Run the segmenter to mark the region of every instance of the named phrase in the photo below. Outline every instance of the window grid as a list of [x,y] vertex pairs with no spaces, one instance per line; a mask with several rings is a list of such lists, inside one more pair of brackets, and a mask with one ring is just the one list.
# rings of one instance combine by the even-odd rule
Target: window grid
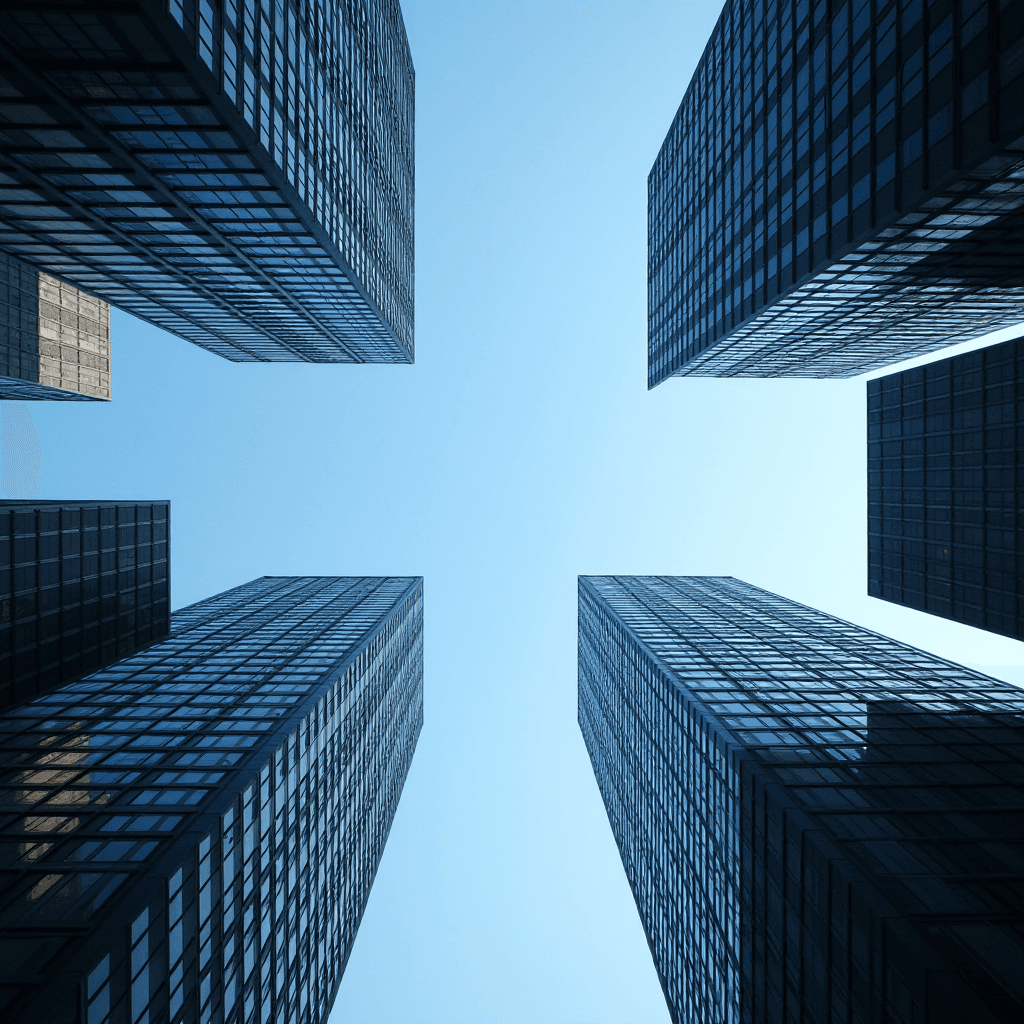
[[[148,1021],[249,1021],[255,1006],[267,1021],[309,1022],[321,1020],[335,997],[422,724],[422,583],[414,578],[282,578],[266,577],[175,613],[170,637],[134,656],[0,717],[3,753],[0,795],[0,930],[18,937],[18,952],[51,987],[47,993],[21,980],[16,962],[4,964],[5,1011],[25,1021],[77,1022],[80,1010],[90,1024]],[[77,992],[60,991],[71,963],[80,965],[82,984]],[[69,1009],[61,1018],[54,985]]]
[[169,627],[169,503],[73,503],[54,501],[0,501],[0,680],[0,707],[29,699],[128,655],[167,635]]
[[398,2],[265,0],[185,0],[159,15],[142,3],[123,9],[26,9],[7,16],[4,78],[0,90],[0,194],[5,210],[0,246],[39,267],[227,358],[240,361],[412,362],[413,352],[413,70]]
[[1017,842],[1024,819],[1024,692],[1009,685],[730,578],[700,577],[580,577],[579,721],[674,1022],[762,1020],[848,1024],[875,1019],[910,1024],[939,1002],[950,1008],[951,1018],[994,1023],[1019,1017],[1024,1007],[1017,968],[1024,953]]
[[1024,640],[1024,600],[1019,498],[1024,455],[1024,339],[1019,339],[868,382],[868,592],[873,596]]
[[4,253],[0,253],[0,399],[40,400],[45,399],[80,400],[100,400],[111,398],[109,305]]
[[649,387],[673,375],[846,377],[1017,323],[1024,315],[1024,295],[1017,280],[1024,165],[1019,140],[1024,132],[1024,20],[1016,6],[985,0],[832,0],[733,0],[726,4],[649,177]]

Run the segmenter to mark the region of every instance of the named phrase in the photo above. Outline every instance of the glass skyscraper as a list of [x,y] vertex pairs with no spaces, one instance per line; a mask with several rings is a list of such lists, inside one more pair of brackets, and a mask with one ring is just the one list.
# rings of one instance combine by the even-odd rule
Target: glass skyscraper
[[234,361],[405,362],[413,361],[413,68],[398,0],[131,0],[111,6],[73,0],[69,3],[8,6],[0,16],[0,248],[51,275]]
[[1024,824],[1024,691],[729,577],[581,577],[579,584],[579,720],[674,1024],[738,1024],[753,1021],[850,1024],[997,1024],[1024,1018],[1024,865],[1020,859]]
[[27,700],[128,655],[167,635],[170,615],[169,502],[154,503],[0,500],[0,708]]
[[0,1017],[11,1024],[145,1024],[192,1022],[315,1024],[324,1021],[333,1003],[391,824],[422,723],[422,580],[415,578],[264,577],[174,613],[168,638],[62,689],[0,714],[3,783],[0,825]]
[[1024,15],[1020,4],[970,0],[728,0],[649,176],[649,387],[673,375],[824,377],[854,375],[1024,320],[1024,218]]
[[1018,339],[868,382],[868,591],[870,595],[1024,640],[1024,556],[1019,483],[1024,467],[1024,339]]
[[0,399],[40,400],[45,399],[83,400],[111,399],[109,304],[0,251]]

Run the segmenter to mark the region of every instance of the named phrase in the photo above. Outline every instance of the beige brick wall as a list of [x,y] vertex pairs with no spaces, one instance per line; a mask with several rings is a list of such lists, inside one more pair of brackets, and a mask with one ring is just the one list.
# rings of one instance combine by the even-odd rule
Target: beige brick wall
[[0,253],[0,376],[108,401],[111,397],[110,309],[107,303],[8,255]]
[[110,310],[108,304],[44,273],[39,273],[39,383],[106,399],[111,398],[110,355]]

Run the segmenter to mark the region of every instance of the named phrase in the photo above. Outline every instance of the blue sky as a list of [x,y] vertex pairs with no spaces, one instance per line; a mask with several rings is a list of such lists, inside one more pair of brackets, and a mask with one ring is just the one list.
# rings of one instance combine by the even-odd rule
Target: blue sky
[[575,721],[577,573],[731,574],[948,657],[1024,679],[1024,645],[866,598],[865,381],[672,380],[647,393],[645,379],[646,176],[719,10],[719,3],[419,2],[403,3],[417,74],[417,359],[414,367],[237,366],[121,314],[114,314],[114,402],[27,405],[39,437],[39,492],[46,498],[171,498],[173,604],[180,607],[263,574],[423,574],[426,588],[426,719],[424,732],[331,1024],[667,1024],[668,1016]]

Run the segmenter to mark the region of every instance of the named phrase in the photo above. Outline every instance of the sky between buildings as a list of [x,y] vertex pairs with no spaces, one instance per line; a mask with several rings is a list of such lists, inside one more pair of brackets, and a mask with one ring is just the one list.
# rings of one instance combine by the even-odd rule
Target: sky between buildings
[[[31,417],[4,418],[5,491],[16,479],[45,498],[171,499],[172,602],[177,608],[264,574],[423,574],[426,606],[426,726],[330,1024],[667,1024],[669,1018],[576,724],[576,575],[582,573],[726,574],[738,577],[931,651],[1024,683],[1024,644],[866,598],[866,381],[674,380],[646,392],[646,176],[722,5],[695,1],[653,3],[405,0],[403,5],[417,72],[417,350],[415,366],[234,365],[117,312],[113,319],[113,402],[27,404]],[[14,452],[12,429],[33,444],[33,423],[39,450]]]

